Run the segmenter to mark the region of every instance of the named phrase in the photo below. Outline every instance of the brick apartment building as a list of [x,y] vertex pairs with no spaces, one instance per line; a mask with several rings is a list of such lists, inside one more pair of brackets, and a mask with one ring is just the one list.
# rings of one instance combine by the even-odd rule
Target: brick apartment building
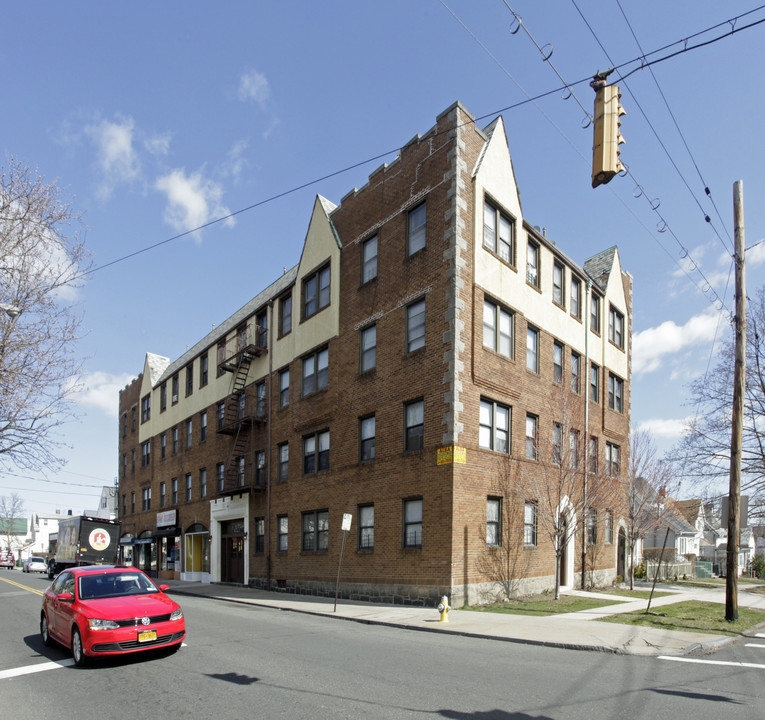
[[[632,283],[614,246],[579,265],[523,218],[502,118],[482,130],[458,102],[439,116],[434,127],[407,143],[396,160],[373,171],[366,186],[349,192],[337,206],[320,196],[316,199],[299,263],[174,361],[147,353],[143,373],[120,393],[119,484],[123,557],[155,574],[205,582],[232,582],[318,594],[334,594],[347,513],[353,523],[345,537],[340,596],[428,604],[447,594],[454,605],[488,600],[502,587],[529,593],[553,586],[556,574],[554,544],[543,531],[541,492],[521,478],[539,479],[550,465],[559,466],[564,445],[582,488],[598,474],[618,483],[628,463]],[[624,525],[618,497],[604,507],[577,505],[568,494],[555,509],[571,528],[559,575],[563,587],[576,584],[584,562],[600,584],[625,573]],[[582,551],[587,542],[600,548],[587,561]]]

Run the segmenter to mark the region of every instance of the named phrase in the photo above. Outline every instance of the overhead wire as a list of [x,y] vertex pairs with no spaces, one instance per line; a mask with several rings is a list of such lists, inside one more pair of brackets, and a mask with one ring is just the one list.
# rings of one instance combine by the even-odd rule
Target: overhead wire
[[[705,193],[715,210],[728,239],[730,246],[726,245],[724,241],[699,202],[682,173],[680,172],[661,139],[640,105],[631,89],[629,91],[649,125],[659,141],[689,191],[704,215],[706,222],[710,224],[719,240],[728,251],[732,253],[732,239],[726,225],[721,216],[708,185],[705,180],[668,101],[654,72],[652,67],[647,67],[679,135],[702,184]],[[615,0],[632,35],[641,53],[644,52],[641,44],[620,1]],[[584,19],[584,17],[576,4],[576,0],[572,0],[572,2]],[[593,34],[600,45],[602,46],[593,30]]]
[[[659,219],[656,230],[660,233],[669,232],[680,248],[683,258],[688,258],[690,263],[690,269],[701,277],[704,283],[704,287],[700,287],[698,283],[694,283],[704,296],[721,310],[725,308],[730,314],[730,310],[723,299],[719,297],[712,284],[706,277],[699,264],[693,260],[690,252],[683,244],[672,229],[664,216],[659,210],[660,202],[656,199],[650,199],[644,188],[625,164],[625,172],[635,183],[636,189],[633,195],[636,199],[644,195],[652,210]],[[551,53],[546,55],[523,22],[521,16],[516,13],[507,0],[501,0],[518,24],[518,28],[523,27],[527,35],[543,56],[543,60],[553,69],[557,76],[562,77],[550,59]],[[591,122],[592,118],[589,111],[585,111]],[[690,279],[690,274],[684,267],[683,270]],[[577,97],[577,102],[580,107],[584,107]],[[576,97],[572,89],[571,93]],[[566,85],[567,89],[572,86]]]
[[[182,232],[99,265],[83,270],[77,278],[80,279],[177,240],[188,236],[309,187],[399,152],[400,147],[379,154],[268,197],[228,214],[218,217]],[[638,67],[623,77],[649,66],[723,39],[737,32],[754,27],[765,20],[757,21],[695,46],[687,47],[688,40],[714,30],[726,24],[733,24],[742,18],[764,8],[765,4],[722,23],[719,23],[695,34],[668,44],[652,52],[618,65],[613,69],[618,70],[638,62]],[[591,78],[587,77],[572,83],[565,83],[561,86],[530,97],[523,89],[526,99],[505,107],[477,117],[476,121],[492,117],[562,91],[570,91],[575,86],[589,82]],[[667,56],[648,62],[646,59],[679,44],[685,44],[684,48]],[[443,0],[439,0],[444,7],[467,29]],[[566,137],[567,142],[574,147],[573,143]],[[513,80],[520,88],[520,84],[510,76]],[[565,139],[565,134],[558,130]]]

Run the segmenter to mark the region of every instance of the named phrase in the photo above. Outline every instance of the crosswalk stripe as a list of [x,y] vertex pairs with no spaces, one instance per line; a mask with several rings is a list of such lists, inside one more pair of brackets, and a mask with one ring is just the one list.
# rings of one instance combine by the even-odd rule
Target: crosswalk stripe
[[658,656],[658,659],[680,662],[699,664],[704,664],[721,666],[742,667],[744,668],[765,669],[765,664],[748,663],[744,662],[722,661],[709,660],[670,656]]
[[753,647],[763,649],[765,650],[765,644],[755,643],[749,643],[745,644],[745,647]]
[[7,679],[24,675],[46,671],[74,665],[74,659],[65,659],[60,661],[41,663],[29,666],[0,671],[0,680]]

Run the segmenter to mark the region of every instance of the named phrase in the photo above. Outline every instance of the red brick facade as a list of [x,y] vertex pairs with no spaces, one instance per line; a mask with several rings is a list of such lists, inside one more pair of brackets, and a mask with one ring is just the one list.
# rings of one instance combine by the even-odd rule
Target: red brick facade
[[[157,512],[177,508],[180,555],[171,571],[156,557],[156,572],[184,573],[185,531],[192,526],[210,530],[209,578],[333,595],[340,557],[343,514],[352,515],[352,528],[345,538],[340,596],[413,603],[434,603],[445,593],[457,604],[550,587],[555,579],[555,553],[539,522],[535,544],[524,544],[524,506],[530,486],[521,479],[536,474],[544,445],[566,404],[566,437],[596,438],[600,468],[591,475],[602,479],[606,443],[619,447],[619,472],[627,471],[630,396],[631,278],[620,270],[614,249],[584,268],[607,268],[593,278],[508,208],[498,207],[515,224],[512,254],[500,270],[511,280],[495,291],[482,238],[484,209],[506,190],[489,188],[494,176],[485,168],[489,151],[502,159],[500,132],[495,124],[483,132],[458,103],[441,115],[430,132],[409,142],[396,161],[373,172],[366,187],[348,194],[327,216],[339,250],[328,265],[337,299],[318,312],[335,315],[338,330],[276,367],[271,356],[258,360],[264,373],[246,376],[248,402],[256,396],[255,383],[267,381],[263,414],[231,435],[216,432],[219,398],[207,406],[207,440],[199,440],[200,408],[194,410],[191,448],[185,447],[185,419],[141,440],[151,443],[150,465],[142,467],[138,432],[120,433],[120,511],[125,529],[136,538],[155,533]],[[264,292],[253,312],[268,311],[267,355],[289,338],[279,330],[280,298],[291,291],[293,339],[304,337],[305,279],[324,266],[306,267]],[[611,494],[608,506],[598,508],[597,537],[586,563],[590,582],[608,582],[617,572],[619,500]],[[542,274],[559,264],[567,285],[581,283],[579,318],[566,297],[557,308],[544,287],[530,291],[526,277],[526,242],[540,246]],[[485,346],[485,299],[512,317],[512,357]],[[245,557],[240,578],[223,569],[237,541],[215,514],[226,503],[246,509],[241,545]],[[486,447],[479,432],[481,403],[509,416],[509,453]],[[173,368],[199,362],[195,351],[208,352],[211,376],[217,373],[214,332],[151,383],[152,413],[159,412],[159,388]],[[238,437],[246,459],[243,477],[218,492],[215,466],[230,463]],[[579,585],[582,566],[583,511],[570,518],[581,529],[571,544],[566,584]],[[328,356],[326,386],[301,398],[305,360],[318,370],[324,349]],[[120,417],[141,416],[142,376],[120,394]],[[526,458],[527,413],[537,418],[540,456],[536,463]],[[538,329],[537,373],[526,368],[527,326]],[[180,486],[177,502],[159,506],[159,486],[176,477]],[[160,435],[179,428],[179,450],[160,458]],[[589,328],[590,286],[601,299],[599,333]],[[363,342],[368,343],[374,325],[374,368],[362,372]],[[495,542],[487,544],[490,505],[502,509]],[[585,402],[591,391],[589,360],[599,367],[598,400]],[[289,368],[289,404],[280,408],[280,372]],[[288,479],[279,480],[279,445],[289,446]],[[579,392],[571,392],[572,354],[580,356]],[[376,275],[364,278],[364,268],[376,236]],[[561,383],[554,376],[554,343],[558,341],[563,370]],[[608,346],[609,311],[623,318]],[[288,522],[287,551],[280,550],[279,517]],[[151,508],[142,511],[142,488],[151,487]],[[266,453],[262,476],[256,476],[257,451]],[[202,498],[198,474],[207,470],[207,494]],[[192,474],[192,498],[186,501],[184,477]],[[527,320],[526,297],[531,292],[533,322]],[[509,174],[500,184],[515,190],[508,157]],[[606,357],[615,357],[622,371],[606,366]],[[611,535],[606,539],[605,515],[611,516]],[[136,492],[136,512],[130,508],[130,493]],[[425,216],[424,239],[417,223]],[[266,536],[257,538],[261,518]],[[180,370],[181,399],[186,383]]]

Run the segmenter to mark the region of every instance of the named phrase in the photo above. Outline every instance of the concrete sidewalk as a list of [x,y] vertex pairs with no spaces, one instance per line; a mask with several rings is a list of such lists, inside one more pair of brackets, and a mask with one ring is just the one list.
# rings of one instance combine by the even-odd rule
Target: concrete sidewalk
[[[584,593],[576,590],[569,593],[615,600],[617,604],[586,611],[541,617],[463,610],[450,610],[447,622],[441,622],[437,609],[342,600],[338,600],[336,611],[333,598],[308,596],[259,590],[240,585],[194,583],[171,580],[162,582],[170,585],[170,594],[197,596],[365,623],[424,631],[439,632],[555,647],[639,655],[678,655],[711,652],[737,639],[730,636],[664,630],[646,627],[594,621],[600,617],[646,608],[647,600],[624,602],[624,598],[601,593]],[[662,591],[671,590],[672,595],[654,599],[651,607],[688,600],[699,600],[725,603],[725,591],[661,586]],[[765,595],[739,591],[739,606],[765,608]]]

